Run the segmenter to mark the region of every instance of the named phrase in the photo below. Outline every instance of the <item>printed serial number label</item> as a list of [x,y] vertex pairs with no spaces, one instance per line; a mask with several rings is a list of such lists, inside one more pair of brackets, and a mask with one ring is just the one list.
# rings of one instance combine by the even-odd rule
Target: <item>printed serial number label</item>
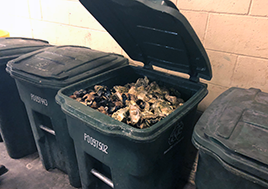
[[48,106],[48,102],[47,99],[45,99],[31,93],[30,96],[32,101],[36,102],[43,105]]
[[107,149],[108,151],[108,146],[97,140],[85,133],[84,134],[84,141],[85,141],[89,144],[101,151],[106,154],[108,154]]

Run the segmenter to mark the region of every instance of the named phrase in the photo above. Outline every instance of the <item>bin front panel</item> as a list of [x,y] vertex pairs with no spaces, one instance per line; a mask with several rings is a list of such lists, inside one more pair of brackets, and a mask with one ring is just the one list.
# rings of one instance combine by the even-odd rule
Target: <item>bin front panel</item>
[[53,111],[57,106],[54,99],[56,94],[57,94],[57,90],[52,88],[53,89],[49,88],[37,87],[33,84],[26,81],[15,79],[19,93],[20,97],[24,103],[32,109],[46,115],[53,116]]
[[[57,168],[68,174],[71,186],[79,187],[81,186],[76,158],[75,154],[73,142],[69,135],[65,116],[58,105],[55,102],[55,96],[58,90],[51,88],[39,87],[32,83],[19,79],[15,79],[19,92],[20,96],[26,107],[27,111],[38,149],[39,154],[41,159],[44,166],[47,170]],[[45,130],[49,128],[49,131]]]
[[[75,143],[78,161],[81,168],[80,172],[82,179],[82,185],[86,188],[97,188],[97,186],[94,187],[88,183],[94,182],[101,184],[100,180],[92,178],[91,170],[93,169],[100,172],[111,179],[116,189],[133,188],[147,188],[164,189],[177,187],[178,182],[181,177],[181,173],[185,156],[187,150],[186,148],[190,142],[191,135],[193,127],[191,124],[196,108],[195,108],[188,113],[188,115],[173,123],[173,125],[154,140],[146,141],[136,141],[119,136],[106,134],[95,130],[91,125],[70,115],[67,115],[67,120],[70,134]],[[108,167],[110,171],[103,170],[95,161],[97,161]],[[184,130],[180,132],[182,124],[185,124]],[[182,137],[181,139],[177,133],[182,132]]]
[[103,163],[107,165],[117,165],[129,172],[130,174],[138,176],[145,175],[152,171],[156,163],[160,158],[163,161],[169,161],[168,157],[172,154],[180,153],[181,157],[177,158],[178,162],[182,161],[184,155],[186,144],[191,142],[189,140],[191,133],[186,130],[192,130],[192,126],[190,123],[191,118],[194,114],[195,109],[189,113],[189,115],[176,122],[156,139],[151,141],[146,141],[140,142],[118,136],[104,134],[97,131],[89,124],[70,116],[67,117],[70,135],[79,145],[78,147]]

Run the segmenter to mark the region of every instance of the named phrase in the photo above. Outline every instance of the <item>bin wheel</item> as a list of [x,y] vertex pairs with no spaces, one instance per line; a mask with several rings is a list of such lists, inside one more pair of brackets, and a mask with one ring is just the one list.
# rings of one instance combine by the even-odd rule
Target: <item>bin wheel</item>
[[6,173],[8,170],[4,165],[0,165],[0,176]]

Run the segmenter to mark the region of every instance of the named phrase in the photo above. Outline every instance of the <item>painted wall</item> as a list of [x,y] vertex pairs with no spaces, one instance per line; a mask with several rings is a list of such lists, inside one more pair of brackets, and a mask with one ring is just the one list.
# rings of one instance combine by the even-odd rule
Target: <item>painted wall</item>
[[[247,88],[253,87],[258,88],[268,93],[268,0],[172,0],[192,25],[207,51],[212,65],[213,79],[209,82],[202,80],[200,81],[208,83],[209,94],[200,104],[199,109],[204,110],[217,96],[230,87],[234,86],[238,87]],[[18,36],[38,38],[46,40],[55,45],[81,45],[108,52],[113,52],[126,55],[120,47],[105,30],[85,9],[77,0],[0,0],[0,29],[8,30],[12,36]]]

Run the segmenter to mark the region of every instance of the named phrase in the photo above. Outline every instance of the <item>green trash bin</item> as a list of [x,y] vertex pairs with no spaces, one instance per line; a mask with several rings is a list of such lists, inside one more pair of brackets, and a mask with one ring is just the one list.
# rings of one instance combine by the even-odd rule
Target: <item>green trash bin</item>
[[66,122],[65,117],[60,108],[55,101],[55,96],[58,90],[63,87],[91,76],[124,64],[129,61],[122,56],[116,54],[97,51],[86,47],[74,46],[59,46],[57,47],[51,47],[30,53],[8,62],[7,66],[7,70],[15,79],[18,89],[21,98],[25,104],[35,139],[40,157],[44,166],[47,170],[57,168],[68,174],[71,186],[78,187],[81,185],[73,142],[69,135]]
[[[167,4],[159,2],[130,0],[81,0],[82,3],[114,38],[132,59],[144,63],[144,67],[137,67],[129,65],[123,66],[87,79],[59,90],[56,99],[66,116],[70,135],[74,141],[81,179],[83,189],[108,188],[112,187],[116,189],[161,189],[178,188],[178,183],[188,145],[191,144],[191,137],[196,110],[199,103],[207,94],[207,85],[200,83],[199,78],[211,79],[212,75],[209,61],[206,53],[201,43],[188,22],[172,3]],[[177,89],[187,102],[164,119],[148,128],[140,129],[127,125],[84,105],[69,97],[75,91],[82,89],[92,89],[96,85],[104,85],[110,88],[116,85],[122,85],[134,82],[139,78],[144,78],[145,76],[154,81],[165,86]],[[154,66],[189,74],[191,78],[187,79],[172,75],[160,70],[156,70]]]
[[193,143],[199,150],[199,158],[195,181],[197,189],[264,189],[268,188],[268,99],[268,94],[254,88],[248,89],[237,88],[233,87],[221,94],[205,111],[195,126],[192,138]]
[[0,100],[0,132],[4,141],[7,151],[10,157],[17,159],[36,152],[36,147],[27,114],[23,103],[20,99],[14,79],[6,72],[6,65],[9,60],[19,57],[19,56],[42,48],[50,46],[48,42],[42,40],[27,38],[18,38],[8,37],[6,38],[0,38],[0,89],[1,93]]

